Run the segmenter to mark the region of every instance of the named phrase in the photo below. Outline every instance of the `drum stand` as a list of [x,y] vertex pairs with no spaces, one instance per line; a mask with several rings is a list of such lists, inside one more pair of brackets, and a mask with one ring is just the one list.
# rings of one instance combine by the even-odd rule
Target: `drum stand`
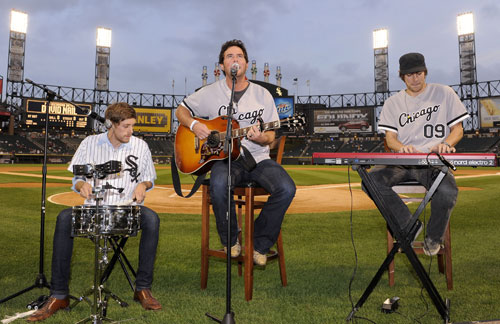
[[[76,324],[80,324],[88,322],[92,322],[94,324],[101,324],[105,321],[113,321],[106,317],[108,301],[110,297],[116,301],[121,307],[127,307],[128,304],[109,290],[105,288],[103,284],[101,284],[102,273],[104,265],[108,263],[108,259],[107,255],[108,249],[108,236],[100,234],[99,226],[95,226],[91,238],[95,245],[94,256],[94,279],[93,286],[89,289],[70,306],[70,310],[83,300],[87,302],[91,307],[92,312],[90,316],[77,322]],[[93,193],[96,197],[96,203],[95,224],[101,224],[101,219],[102,215],[99,211],[99,206],[100,202],[103,198],[103,194],[106,189],[96,186],[98,176],[94,173],[94,180]],[[89,301],[88,295],[93,295],[93,301]]]

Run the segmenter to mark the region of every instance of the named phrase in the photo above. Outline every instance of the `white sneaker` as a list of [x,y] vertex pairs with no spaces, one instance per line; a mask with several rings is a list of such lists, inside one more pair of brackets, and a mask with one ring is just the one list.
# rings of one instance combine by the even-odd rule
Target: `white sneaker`
[[267,255],[259,253],[259,252],[254,250],[253,255],[253,259],[255,264],[261,266],[265,266],[267,262]]
[[[241,246],[238,240],[237,241],[231,248],[231,257],[234,258],[238,257],[240,255],[241,251]],[[227,247],[224,247],[224,252],[227,253]]]

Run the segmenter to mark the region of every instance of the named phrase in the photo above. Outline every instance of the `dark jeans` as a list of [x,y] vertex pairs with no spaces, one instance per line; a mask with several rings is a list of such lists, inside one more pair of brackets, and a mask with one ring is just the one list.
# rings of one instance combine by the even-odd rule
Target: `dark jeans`
[[[429,190],[434,180],[437,176],[439,172],[439,168],[417,167],[387,166],[380,166],[372,169],[369,174],[374,181],[379,192],[385,201],[392,209],[398,220],[400,226],[405,227],[408,223],[412,215],[408,208],[398,195],[393,191],[391,187],[404,181],[415,180],[421,184]],[[454,177],[449,171],[435,192],[432,198],[431,205],[431,216],[427,226],[426,235],[432,242],[441,242],[453,208],[455,206],[458,193],[458,189]]]
[[[292,201],[295,194],[296,188],[294,182],[285,170],[275,160],[267,159],[259,162],[251,172],[246,171],[238,161],[233,161],[231,167],[232,175],[231,180],[233,189],[235,184],[241,184],[250,181],[255,181],[267,191],[271,194],[254,223],[254,249],[262,254],[267,253],[277,240],[285,213]],[[216,218],[217,228],[222,244],[227,247],[227,183],[228,165],[227,160],[215,162],[211,170],[210,183],[210,196],[212,201],[214,213]],[[230,246],[233,246],[236,242],[239,231],[236,216],[233,195],[231,195],[231,242]]]
[[[61,299],[69,294],[70,266],[73,247],[73,237],[71,237],[72,217],[72,208],[68,208],[60,212],[57,219],[53,242],[52,270],[51,281],[51,294]],[[139,266],[135,284],[137,290],[147,289],[151,288],[153,277],[153,270],[159,234],[159,217],[154,211],[141,205],[141,211],[140,224],[142,232],[139,248]]]

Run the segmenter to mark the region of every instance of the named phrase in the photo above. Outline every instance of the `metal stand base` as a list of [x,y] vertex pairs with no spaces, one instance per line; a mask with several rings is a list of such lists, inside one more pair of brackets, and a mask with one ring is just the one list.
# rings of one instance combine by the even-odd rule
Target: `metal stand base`
[[234,312],[229,313],[225,314],[224,318],[221,320],[213,316],[208,313],[204,314],[208,317],[218,323],[227,324],[235,324],[234,316]]
[[362,306],[378,283],[382,275],[394,258],[397,251],[401,248],[407,257],[415,271],[422,284],[428,293],[445,324],[449,323],[450,318],[449,309],[449,300],[444,301],[437,290],[411,246],[412,240],[417,230],[416,224],[419,216],[422,212],[449,169],[447,167],[443,167],[419,206],[412,217],[407,228],[402,228],[397,221],[396,215],[394,215],[391,208],[386,203],[383,198],[379,193],[376,185],[366,170],[367,166],[354,165],[353,169],[357,171],[360,176],[367,191],[375,203],[378,209],[386,221],[389,227],[395,236],[396,240],[392,249],[387,256],[361,297],[351,311],[346,320],[348,322],[352,321],[354,315]]
[[[91,321],[94,323],[102,323],[102,321],[113,321],[106,317],[107,311],[108,301],[110,297],[118,303],[122,307],[127,307],[130,305],[124,301],[105,287],[101,286],[97,289],[98,291],[98,295],[102,297],[104,294],[104,301],[100,297],[97,307],[97,314],[92,314],[87,318],[80,320],[77,324],[85,323]],[[81,296],[77,298],[75,302],[72,303],[69,308],[70,310],[83,301],[87,302],[91,307],[93,306],[92,301],[87,297],[94,294],[94,287],[91,287]]]
[[2,299],[0,299],[0,304],[1,304],[8,301],[9,300],[21,295],[36,288],[46,288],[50,289],[50,285],[49,285],[45,276],[43,273],[39,273],[36,278],[34,284],[11,295]]

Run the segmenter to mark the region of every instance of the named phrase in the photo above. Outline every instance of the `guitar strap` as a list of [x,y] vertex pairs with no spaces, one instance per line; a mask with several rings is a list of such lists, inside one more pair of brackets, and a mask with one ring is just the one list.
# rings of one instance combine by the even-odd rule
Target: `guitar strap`
[[193,186],[189,194],[185,196],[183,195],[180,184],[180,179],[176,165],[175,160],[175,153],[174,153],[171,161],[171,168],[172,180],[174,188],[175,191],[178,196],[185,198],[189,198],[198,190],[206,176],[206,173],[202,174],[197,177]]
[[240,145],[240,155],[238,159],[245,169],[246,171],[251,172],[256,166],[256,162],[252,155],[244,145]]

